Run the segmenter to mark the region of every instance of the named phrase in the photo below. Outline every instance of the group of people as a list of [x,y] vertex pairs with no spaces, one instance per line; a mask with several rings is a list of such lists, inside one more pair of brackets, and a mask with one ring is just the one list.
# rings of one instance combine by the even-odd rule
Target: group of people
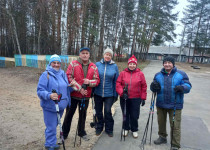
[[[84,140],[90,140],[85,130],[85,124],[89,99],[93,96],[94,98],[97,121],[95,127],[96,128],[95,133],[98,137],[104,129],[106,133],[109,137],[113,137],[114,120],[112,116],[111,107],[120,95],[120,105],[123,114],[126,105],[126,111],[125,120],[123,126],[123,136],[127,136],[130,130],[134,138],[138,138],[138,121],[140,114],[140,106],[144,106],[147,95],[147,84],[143,72],[137,66],[137,60],[135,56],[130,57],[128,61],[128,67],[126,68],[119,74],[118,67],[112,59],[113,57],[113,51],[109,48],[105,49],[101,60],[95,64],[90,61],[90,49],[86,47],[80,49],[78,59],[71,62],[65,74],[61,67],[61,60],[59,56],[55,54],[51,56],[50,60],[45,72],[41,75],[38,83],[37,92],[40,99],[40,103],[43,110],[44,122],[46,127],[45,132],[45,148],[51,150],[58,149],[59,147],[56,137],[56,128],[58,124],[57,115],[54,101],[59,99],[59,113],[61,117],[66,108],[66,111],[64,121],[62,126],[64,139],[67,138],[71,128],[71,121],[78,106],[79,108],[79,117],[77,131],[79,136]],[[173,131],[174,131],[172,144],[174,149],[175,150],[180,148],[180,139],[181,111],[183,107],[183,94],[189,92],[191,88],[188,76],[182,71],[178,70],[175,66],[175,61],[173,57],[169,56],[163,59],[163,69],[155,75],[154,80],[150,86],[151,91],[157,94],[157,111],[159,130],[159,138],[153,142],[157,144],[167,143],[166,123],[167,113],[169,113],[170,122],[172,125],[172,120],[174,105],[177,109]],[[127,87],[127,96],[125,101],[124,91],[126,85]],[[58,91],[53,93],[52,90]],[[60,98],[61,93],[62,97]]]

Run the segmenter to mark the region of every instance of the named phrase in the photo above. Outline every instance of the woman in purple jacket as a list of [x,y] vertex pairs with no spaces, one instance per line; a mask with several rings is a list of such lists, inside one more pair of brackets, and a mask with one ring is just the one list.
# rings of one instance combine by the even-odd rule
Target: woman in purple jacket
[[[45,148],[49,150],[53,150],[59,148],[59,145],[55,144],[57,143],[56,132],[56,128],[58,124],[56,109],[54,100],[58,100],[58,95],[63,95],[58,103],[60,116],[62,116],[63,113],[68,104],[69,106],[71,101],[70,96],[70,92],[74,90],[72,88],[67,85],[69,85],[67,77],[65,73],[61,68],[61,60],[59,56],[55,54],[51,56],[49,63],[46,69],[42,74],[39,79],[38,85],[37,88],[37,94],[40,99],[40,104],[43,110],[44,119],[45,127],[46,125],[45,134]],[[56,93],[53,93],[52,90],[56,90]]]

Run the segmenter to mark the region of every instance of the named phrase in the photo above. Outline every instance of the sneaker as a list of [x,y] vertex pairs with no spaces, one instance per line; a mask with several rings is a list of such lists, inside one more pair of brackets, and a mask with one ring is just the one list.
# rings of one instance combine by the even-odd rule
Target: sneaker
[[134,138],[138,138],[138,132],[133,132],[133,136]]
[[89,141],[91,139],[86,135],[85,135],[81,137],[84,141]]
[[102,132],[102,130],[96,130],[96,136],[99,136]]
[[167,143],[167,139],[163,137],[159,136],[159,138],[158,139],[154,141],[154,144],[158,145]]
[[50,150],[55,150],[60,148],[60,146],[56,144],[57,145],[51,146],[45,146],[45,149]]
[[129,131],[127,130],[123,130],[122,133],[122,135],[126,137],[127,136]]

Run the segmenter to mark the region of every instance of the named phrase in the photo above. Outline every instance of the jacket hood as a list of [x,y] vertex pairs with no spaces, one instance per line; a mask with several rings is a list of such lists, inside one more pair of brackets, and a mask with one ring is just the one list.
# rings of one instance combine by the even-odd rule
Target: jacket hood
[[46,68],[46,71],[50,73],[49,74],[53,75],[54,76],[59,75],[57,74],[62,74],[63,73],[61,69],[61,68],[58,70],[56,70],[53,68],[52,67],[49,63]]

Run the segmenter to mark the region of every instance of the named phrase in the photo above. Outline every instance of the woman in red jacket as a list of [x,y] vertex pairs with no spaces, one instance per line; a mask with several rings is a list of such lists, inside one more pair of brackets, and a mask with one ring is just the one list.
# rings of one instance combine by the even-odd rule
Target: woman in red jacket
[[116,90],[119,95],[120,95],[120,103],[122,111],[122,113],[124,112],[124,108],[125,100],[123,97],[123,90],[126,84],[128,85],[128,91],[127,93],[128,97],[126,100],[126,119],[124,124],[123,125],[123,136],[127,136],[130,129],[133,133],[133,137],[136,138],[138,137],[138,121],[140,113],[140,105],[144,106],[147,94],[147,86],[145,78],[143,72],[138,68],[137,67],[137,60],[135,56],[133,55],[128,61],[128,68],[121,72],[116,82]]

